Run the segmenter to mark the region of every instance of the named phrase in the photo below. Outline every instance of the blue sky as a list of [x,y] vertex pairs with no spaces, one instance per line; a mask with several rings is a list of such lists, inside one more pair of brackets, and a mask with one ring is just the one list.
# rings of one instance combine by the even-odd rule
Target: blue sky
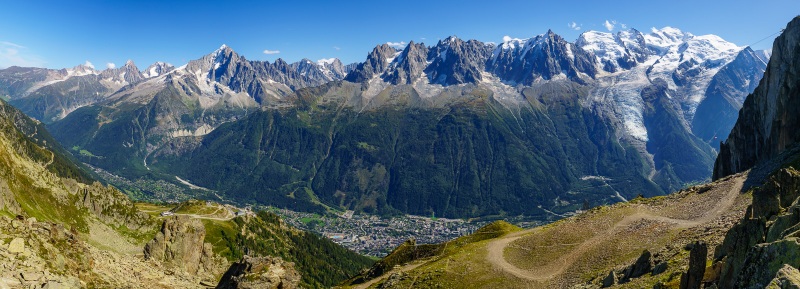
[[[612,31],[618,31],[624,25],[645,32],[654,27],[672,26],[698,35],[715,34],[739,45],[749,45],[779,31],[800,11],[800,0],[728,1],[575,1],[449,1],[413,0],[391,1],[223,1],[0,1],[0,68],[14,65],[56,68],[71,67],[89,60],[99,70],[111,63],[121,66],[130,58],[142,69],[156,61],[166,61],[178,66],[212,52],[222,44],[226,44],[248,59],[274,61],[277,57],[292,62],[305,58],[316,59],[337,57],[348,63],[362,61],[374,46],[381,43],[415,41],[432,45],[450,35],[484,41],[501,42],[504,35],[525,39],[551,30],[572,42],[585,30],[608,31],[604,23],[616,23]],[[753,46],[757,50],[771,47],[772,37]]]

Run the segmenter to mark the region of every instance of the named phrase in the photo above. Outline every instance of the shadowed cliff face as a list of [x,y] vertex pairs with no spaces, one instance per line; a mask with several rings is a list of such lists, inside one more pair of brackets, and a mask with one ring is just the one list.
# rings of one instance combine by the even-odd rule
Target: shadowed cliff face
[[721,246],[716,248],[712,268],[716,268],[718,274],[711,282],[722,288],[797,288],[798,282],[797,261],[800,257],[800,245],[798,241],[800,222],[800,208],[797,203],[800,198],[800,173],[797,169],[798,161],[797,143],[800,137],[797,132],[800,125],[800,103],[798,85],[798,67],[800,60],[800,17],[796,17],[788,25],[783,34],[776,39],[773,46],[773,55],[763,79],[754,93],[748,96],[739,114],[739,118],[727,141],[721,145],[721,151],[715,165],[714,178],[721,178],[733,173],[754,168],[749,175],[771,173],[768,179],[752,190],[753,200],[744,218],[728,231]]
[[715,179],[746,170],[761,162],[776,156],[800,140],[800,136],[797,132],[800,127],[800,82],[800,30],[800,18],[795,18],[787,26],[783,34],[776,39],[773,45],[772,57],[760,85],[745,101],[737,122],[730,134],[726,142],[721,144],[720,153],[715,165],[714,174]]

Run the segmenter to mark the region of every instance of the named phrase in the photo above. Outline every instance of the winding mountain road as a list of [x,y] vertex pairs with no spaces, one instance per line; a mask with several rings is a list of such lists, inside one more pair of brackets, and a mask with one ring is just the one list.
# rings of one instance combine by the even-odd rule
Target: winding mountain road
[[736,198],[740,192],[746,177],[741,175],[732,180],[733,184],[715,206],[700,217],[692,219],[676,219],[658,215],[654,213],[640,209],[637,213],[627,216],[616,223],[610,228],[597,234],[583,242],[576,248],[560,258],[550,263],[531,270],[522,269],[508,262],[504,256],[504,249],[518,239],[541,230],[540,227],[514,233],[504,236],[487,244],[487,253],[486,260],[496,267],[519,278],[534,281],[546,281],[552,279],[563,272],[584,254],[612,236],[615,232],[641,220],[650,220],[671,223],[673,228],[686,229],[709,222],[719,217],[734,205]]

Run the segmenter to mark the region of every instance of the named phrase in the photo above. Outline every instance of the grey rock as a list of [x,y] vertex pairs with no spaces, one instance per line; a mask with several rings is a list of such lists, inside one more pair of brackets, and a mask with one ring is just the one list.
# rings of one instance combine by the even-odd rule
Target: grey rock
[[343,79],[352,82],[365,82],[371,79],[375,76],[381,74],[389,67],[389,63],[388,59],[392,58],[397,51],[397,50],[386,44],[381,44],[383,45],[376,46],[368,56],[366,61],[357,65],[358,66]]
[[40,272],[23,272],[22,271],[21,276],[25,281],[36,281],[40,280],[43,276],[44,275]]
[[486,62],[491,55],[491,51],[494,47],[475,40],[464,41],[454,36],[452,36],[438,42],[436,46],[432,47],[428,52],[428,61],[431,63],[425,68],[425,72],[428,76],[429,82],[444,85],[451,85],[469,83],[475,83],[482,80],[481,72],[485,70]]
[[204,243],[206,232],[204,226],[201,221],[184,216],[174,216],[164,220],[161,229],[151,241],[147,243],[144,249],[144,256],[146,260],[156,260],[181,269],[193,275],[198,275],[208,273],[213,273],[219,266],[219,262],[211,250],[211,245],[208,243]]

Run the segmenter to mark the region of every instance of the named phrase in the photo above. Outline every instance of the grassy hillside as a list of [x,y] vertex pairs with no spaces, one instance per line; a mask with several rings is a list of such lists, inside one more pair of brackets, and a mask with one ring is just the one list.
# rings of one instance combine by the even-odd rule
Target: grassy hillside
[[[658,283],[663,288],[678,288],[681,273],[687,269],[689,251],[685,245],[701,240],[709,244],[709,252],[722,243],[725,233],[744,213],[751,200],[751,194],[740,192],[746,176],[739,175],[707,185],[693,187],[667,196],[651,198],[638,198],[629,202],[596,208],[582,214],[547,225],[526,230],[503,229],[501,234],[483,235],[485,228],[470,236],[458,239],[470,241],[459,244],[454,241],[438,245],[418,245],[404,244],[370,270],[376,274],[365,274],[343,283],[342,287],[363,288],[569,288],[576,286],[599,287],[611,271],[615,272],[622,283],[617,288],[651,288]],[[653,267],[663,263],[663,271],[621,281],[627,267],[632,265],[645,249],[651,253],[650,263]],[[428,254],[421,254],[420,258],[398,258],[409,254],[421,246],[426,246]]]

